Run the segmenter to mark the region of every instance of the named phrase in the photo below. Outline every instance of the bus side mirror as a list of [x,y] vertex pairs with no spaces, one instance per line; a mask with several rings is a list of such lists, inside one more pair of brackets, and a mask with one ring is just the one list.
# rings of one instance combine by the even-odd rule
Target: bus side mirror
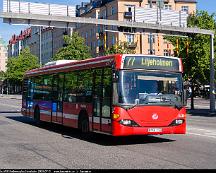
[[187,106],[187,100],[188,94],[187,89],[184,89],[183,98],[183,105],[186,106]]

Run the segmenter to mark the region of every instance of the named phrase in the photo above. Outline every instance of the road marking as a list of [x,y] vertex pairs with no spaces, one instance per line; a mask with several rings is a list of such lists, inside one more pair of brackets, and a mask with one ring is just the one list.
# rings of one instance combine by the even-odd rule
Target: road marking
[[200,136],[212,138],[216,139],[216,136],[207,135],[195,133],[188,133],[186,134],[193,135]]
[[194,127],[190,128],[189,126],[188,130],[202,131],[204,131],[214,133],[216,134],[216,131],[211,129],[207,129],[197,128],[192,128]]
[[216,130],[210,129],[196,128],[192,127],[191,129],[190,127],[186,130],[188,131],[187,134],[192,135],[207,137],[216,139]]

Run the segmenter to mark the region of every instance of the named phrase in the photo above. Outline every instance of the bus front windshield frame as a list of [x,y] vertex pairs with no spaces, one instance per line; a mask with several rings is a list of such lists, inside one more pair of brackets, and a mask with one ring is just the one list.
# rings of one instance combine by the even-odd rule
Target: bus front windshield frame
[[170,106],[183,107],[183,88],[182,73],[176,73],[156,71],[129,70],[120,70],[118,73],[118,81],[114,87],[115,92],[114,95],[114,103],[119,105],[132,107],[142,105],[159,105]]

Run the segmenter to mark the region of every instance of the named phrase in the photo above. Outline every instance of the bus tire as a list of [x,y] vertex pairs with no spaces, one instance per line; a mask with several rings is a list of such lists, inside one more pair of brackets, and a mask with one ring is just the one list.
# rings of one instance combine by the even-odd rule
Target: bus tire
[[34,119],[38,125],[39,125],[41,121],[40,120],[40,110],[38,106],[37,105],[34,111]]
[[89,132],[89,123],[88,116],[86,115],[81,114],[79,117],[79,121],[78,126],[79,130],[84,134],[88,134]]

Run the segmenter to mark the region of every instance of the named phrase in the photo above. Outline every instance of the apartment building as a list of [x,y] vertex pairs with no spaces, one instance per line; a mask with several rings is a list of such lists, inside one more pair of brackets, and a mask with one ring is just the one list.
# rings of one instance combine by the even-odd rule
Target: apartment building
[[44,64],[52,60],[52,57],[56,54],[59,49],[63,47],[65,43],[64,42],[63,36],[66,35],[71,35],[74,29],[70,28],[66,29],[61,28],[43,27],[33,26],[29,28],[28,28],[20,33],[20,35],[16,36],[15,33],[12,37],[9,42],[8,49],[8,53],[9,57],[15,57],[19,56],[20,53],[23,48],[28,47],[29,47],[32,54],[38,57],[42,64]]
[[6,44],[0,36],[0,73],[1,71],[5,72],[6,70],[7,55],[7,45]]
[[[76,30],[86,40],[86,44],[91,48],[92,55],[96,56],[102,54],[106,48],[110,47],[121,42],[129,42],[129,48],[134,50],[138,54],[152,54],[169,56],[174,54],[172,44],[163,39],[163,35],[159,33],[149,33],[145,32],[141,33],[137,33],[135,29],[124,27],[110,26],[106,26],[83,24],[78,24]],[[142,8],[142,10],[157,9],[162,10],[160,9],[166,10],[168,14],[170,10],[173,11],[177,14],[183,12],[187,14],[191,14],[196,12],[196,0],[166,0],[160,1],[163,3],[158,3],[158,0],[96,0],[92,0],[88,3],[83,3],[77,6],[77,16],[84,17],[88,17],[102,19],[106,19],[124,21],[133,22],[131,21],[136,21],[134,13],[138,11],[138,8]],[[169,18],[163,20],[169,21]],[[161,18],[158,16],[154,18]]]

